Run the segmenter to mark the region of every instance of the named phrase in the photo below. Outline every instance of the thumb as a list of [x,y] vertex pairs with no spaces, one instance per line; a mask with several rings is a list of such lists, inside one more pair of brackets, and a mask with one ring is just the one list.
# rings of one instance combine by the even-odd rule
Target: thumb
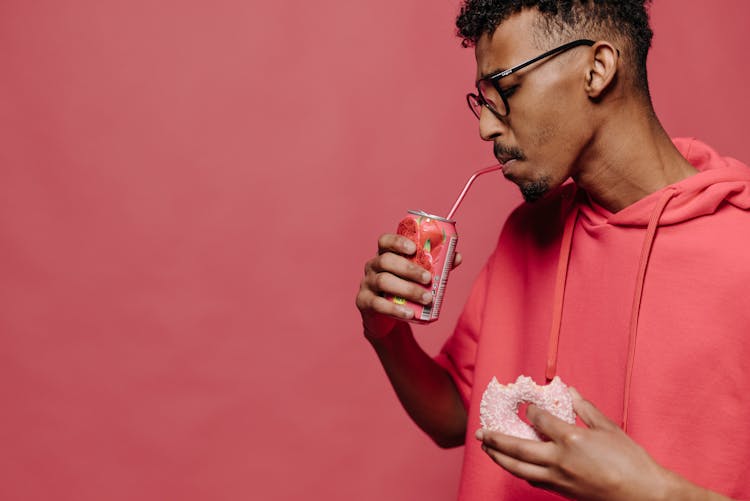
[[461,263],[463,260],[463,258],[461,254],[457,252],[456,252],[454,256],[454,260],[453,262],[452,269],[454,269],[458,267]]
[[582,397],[575,388],[569,386],[568,390],[572,398],[573,410],[589,428],[610,429],[619,427],[602,413],[590,402]]

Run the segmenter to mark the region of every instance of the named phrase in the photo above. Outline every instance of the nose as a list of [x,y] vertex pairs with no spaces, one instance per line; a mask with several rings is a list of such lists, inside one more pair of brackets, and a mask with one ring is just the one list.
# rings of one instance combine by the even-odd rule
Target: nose
[[507,130],[507,126],[502,119],[485,106],[482,105],[479,122],[479,133],[481,138],[486,141],[494,141],[494,139],[505,134]]

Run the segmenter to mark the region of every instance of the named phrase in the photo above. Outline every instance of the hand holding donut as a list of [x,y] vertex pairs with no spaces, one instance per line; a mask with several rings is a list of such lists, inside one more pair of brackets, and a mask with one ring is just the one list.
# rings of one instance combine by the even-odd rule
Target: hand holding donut
[[571,424],[575,424],[575,417],[572,404],[572,399],[567,387],[559,377],[555,377],[548,385],[542,386],[538,385],[529,377],[521,375],[514,384],[502,385],[493,377],[483,395],[480,404],[480,419],[483,429],[491,431],[498,431],[515,437],[536,440],[542,440],[536,430],[521,420],[518,414],[520,403],[529,403],[534,404],[551,413],[555,416]]
[[482,442],[482,448],[493,461],[512,474],[527,481],[536,487],[550,490],[575,499],[612,501],[662,499],[685,499],[672,493],[697,495],[696,499],[728,499],[693,484],[657,464],[648,453],[625,434],[620,428],[574,390],[569,388],[574,411],[587,426],[586,428],[567,423],[535,405],[529,405],[526,416],[537,431],[547,437],[549,441],[539,441],[520,438],[485,429],[478,430],[475,437]]

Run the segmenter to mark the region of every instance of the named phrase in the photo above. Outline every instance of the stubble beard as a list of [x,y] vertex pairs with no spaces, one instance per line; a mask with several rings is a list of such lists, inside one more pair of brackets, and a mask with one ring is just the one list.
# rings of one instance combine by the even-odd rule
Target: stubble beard
[[[525,201],[528,202],[534,202],[542,198],[549,190],[549,178],[545,176],[537,180],[527,182],[515,179],[513,175],[505,175],[509,180],[517,184]],[[506,158],[511,158],[523,161],[527,160],[523,151],[515,147],[507,147],[495,142],[493,149],[497,159]]]
[[520,191],[525,201],[531,203],[535,202],[545,196],[549,192],[550,186],[549,180],[546,176],[538,180],[519,184]]

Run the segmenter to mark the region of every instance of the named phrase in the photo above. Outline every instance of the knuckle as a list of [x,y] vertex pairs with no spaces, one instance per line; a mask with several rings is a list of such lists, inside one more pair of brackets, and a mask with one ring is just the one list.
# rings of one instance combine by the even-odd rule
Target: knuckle
[[390,249],[393,244],[393,234],[381,234],[378,239],[378,248],[380,252]]
[[392,269],[393,267],[394,256],[391,252],[387,252],[382,254],[378,257],[378,261],[380,269]]
[[417,300],[421,300],[422,296],[427,292],[428,292],[425,288],[419,285],[414,284],[410,288],[410,293],[411,297]]
[[380,273],[375,276],[374,283],[376,290],[381,291],[385,290],[389,282],[389,278],[387,274],[383,273]]
[[355,300],[355,304],[357,308],[361,311],[367,309],[367,306],[363,298],[362,299],[362,294],[358,294]]
[[371,308],[373,300],[374,294],[364,285],[360,290],[356,296],[355,303],[358,309],[362,310]]
[[425,269],[425,268],[412,262],[409,262],[407,269],[408,273],[412,276],[417,277],[421,277],[422,273],[424,273]]
[[372,281],[373,283],[374,272],[371,271],[363,277],[360,283],[360,292],[365,291],[373,291],[373,286]]
[[379,250],[384,248],[386,246],[386,242],[385,235],[380,235],[377,242],[378,248]]
[[397,254],[390,252],[386,252],[380,256],[379,265],[381,271],[387,271],[397,275],[403,275],[405,267],[403,260],[406,259]]
[[375,260],[375,258],[374,258],[367,261],[364,266],[364,274],[367,275],[373,268],[373,263]]
[[388,254],[382,254],[373,258],[370,262],[370,271],[376,274],[383,271],[384,267],[384,259],[386,260],[388,259],[384,257]]
[[576,446],[580,444],[584,440],[583,433],[576,429],[563,433],[562,440],[563,443],[569,446]]

